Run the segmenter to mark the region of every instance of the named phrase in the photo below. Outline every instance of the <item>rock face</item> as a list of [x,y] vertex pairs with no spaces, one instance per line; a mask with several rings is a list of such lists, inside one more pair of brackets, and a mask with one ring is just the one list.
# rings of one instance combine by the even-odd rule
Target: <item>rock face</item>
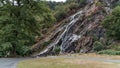
[[[59,50],[60,48],[60,52],[58,53],[80,53],[78,52],[86,53],[91,51],[92,49],[93,44],[95,39],[102,39],[104,38],[104,34],[105,32],[104,28],[100,25],[105,16],[111,12],[112,10],[111,11],[112,4],[117,2],[118,1],[120,0],[86,0],[86,5],[76,13],[75,14],[71,16],[57,28],[56,29],[52,34],[52,37],[47,38],[46,42],[47,41],[52,40],[52,42],[36,56],[44,56],[49,55],[55,53],[55,50],[57,46]],[[40,42],[39,45],[37,43],[36,46],[40,46]]]

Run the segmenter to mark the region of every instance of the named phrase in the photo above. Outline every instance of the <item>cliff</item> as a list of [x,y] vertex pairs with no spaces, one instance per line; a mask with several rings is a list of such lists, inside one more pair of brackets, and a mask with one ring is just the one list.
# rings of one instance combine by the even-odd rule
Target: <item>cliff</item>
[[[80,8],[78,12],[72,15],[66,19],[62,21],[56,25],[52,28],[51,29],[49,33],[42,39],[31,48],[31,51],[36,51],[40,50],[40,53],[36,56],[45,56],[58,53],[60,54],[69,53],[84,53],[91,52],[93,47],[93,43],[97,40],[96,39],[104,42],[108,40],[106,39],[105,34],[105,30],[101,25],[102,20],[109,14],[111,13],[113,4],[120,0],[86,0],[86,5],[84,7]],[[48,42],[50,43],[46,46],[42,45],[46,42]]]

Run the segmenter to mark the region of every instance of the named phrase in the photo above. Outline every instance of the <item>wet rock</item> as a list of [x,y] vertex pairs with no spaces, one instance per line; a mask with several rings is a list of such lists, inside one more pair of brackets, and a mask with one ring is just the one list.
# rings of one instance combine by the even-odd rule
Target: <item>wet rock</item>
[[84,37],[82,38],[77,42],[75,50],[77,52],[86,53],[90,51],[93,43],[93,38],[91,37]]
[[[93,44],[95,39],[99,40],[103,39],[104,40],[105,35],[105,31],[103,27],[100,25],[102,21],[107,14],[111,13],[111,4],[116,2],[119,0],[87,0],[86,3],[87,3],[85,7],[83,8],[78,12],[69,17],[67,20],[68,23],[63,24],[59,27],[52,33],[52,37],[48,37],[50,38],[46,40],[50,40],[54,41],[47,46],[49,47],[47,47],[36,56],[43,56],[52,55],[56,53],[53,53],[53,48],[54,50],[55,46],[59,46],[60,48],[60,53],[77,53],[81,52],[82,53],[86,53],[92,51]],[[106,4],[104,5],[97,5],[95,4],[99,2]]]

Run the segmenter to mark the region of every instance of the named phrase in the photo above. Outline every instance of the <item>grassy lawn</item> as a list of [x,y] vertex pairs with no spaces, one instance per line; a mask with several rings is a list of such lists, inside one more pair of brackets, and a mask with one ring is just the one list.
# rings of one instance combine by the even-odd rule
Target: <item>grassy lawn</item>
[[[30,60],[22,61],[18,64],[18,68],[120,68],[120,64],[116,63],[107,62],[97,61],[84,59],[74,58],[61,57],[57,58],[59,57],[52,58],[54,57],[48,57],[44,58],[32,59]],[[86,55],[81,55],[84,56],[88,56]],[[76,57],[78,56],[74,55],[72,56],[76,56]],[[90,56],[92,55],[87,55]]]
[[[68,56],[83,57],[87,57],[98,58],[113,59],[117,59],[115,60],[120,59],[120,56],[118,55],[109,55],[103,54],[99,55],[101,54],[90,53],[88,54],[69,54]],[[65,56],[66,56],[66,55],[65,54]]]

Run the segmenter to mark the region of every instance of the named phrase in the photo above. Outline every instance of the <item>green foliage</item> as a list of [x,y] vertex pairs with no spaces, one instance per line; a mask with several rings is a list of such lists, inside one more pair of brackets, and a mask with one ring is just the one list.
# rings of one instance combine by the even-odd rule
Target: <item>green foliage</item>
[[10,51],[12,48],[12,47],[11,43],[7,42],[0,45],[0,56],[1,58],[4,54],[4,57],[6,57],[10,55]]
[[55,8],[55,14],[54,14],[57,20],[59,21],[65,18],[68,12],[73,8],[75,8],[75,5],[74,7],[75,4],[59,4],[61,5],[57,5]]
[[75,12],[76,9],[85,4],[86,0],[66,0],[66,2],[65,3],[61,2],[56,4],[58,5],[55,5],[54,16],[56,17],[57,21],[61,21],[63,19],[69,15],[66,15],[70,12],[73,12],[71,13]]
[[111,49],[115,50],[120,51],[120,43],[116,43],[118,44],[111,44],[109,47],[109,49]]
[[60,46],[56,46],[54,49],[55,54],[56,53],[59,53],[60,51]]
[[81,5],[79,6],[83,6],[86,2],[86,0],[78,0],[78,3]]
[[96,51],[100,51],[104,49],[105,47],[101,42],[95,41],[93,44],[93,50]]
[[17,55],[19,55],[24,56],[29,55],[29,47],[27,46],[18,46],[20,47],[16,47],[17,52],[16,50]]
[[102,54],[115,55],[120,55],[120,44],[118,43],[114,44],[112,44],[108,46],[106,50],[102,50],[98,52],[98,54]]
[[101,2],[97,2],[96,5],[98,6],[102,6],[105,5]]
[[56,7],[55,15],[56,19],[60,21],[60,20],[65,18],[66,15],[69,10],[68,8],[67,10],[67,8],[63,6],[59,7],[60,6]]
[[63,2],[59,2],[51,1],[46,1],[47,5],[51,8],[49,9],[55,10],[55,7],[60,4],[63,4]]
[[103,54],[114,55],[120,55],[120,51],[112,50],[103,50],[97,53],[99,54]]
[[66,0],[67,3],[72,3],[72,2],[76,3],[80,5],[82,5],[86,3],[86,0]]
[[111,15],[107,16],[104,20],[102,24],[106,29],[106,32],[107,36],[115,39],[120,40],[120,6],[119,6],[117,7],[113,10],[113,11]]
[[118,6],[120,6],[120,1],[115,3],[114,3],[112,7],[114,8]]
[[48,46],[51,42],[51,40],[45,42],[41,45]]
[[[55,20],[55,19],[52,14],[51,10],[46,6],[44,2],[41,2],[33,0],[13,0],[14,1],[6,0],[0,0],[0,6],[1,4],[0,9],[0,56],[4,56],[3,57],[7,55],[8,56],[13,54],[16,55],[26,55],[29,50],[29,47],[35,43],[35,38],[36,36],[40,36],[41,33],[39,31],[45,28],[49,28]],[[16,3],[14,2],[16,1]]]

